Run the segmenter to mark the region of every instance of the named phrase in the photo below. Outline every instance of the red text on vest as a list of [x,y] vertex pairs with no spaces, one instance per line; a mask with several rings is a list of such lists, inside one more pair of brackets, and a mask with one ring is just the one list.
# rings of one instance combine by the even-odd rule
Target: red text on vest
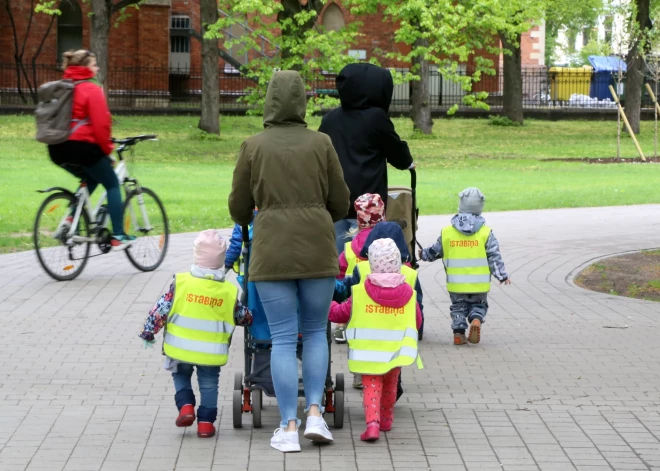
[[221,307],[223,304],[223,299],[219,298],[214,298],[207,296],[191,294],[187,294],[186,298],[186,302],[200,304],[214,308],[215,307]]

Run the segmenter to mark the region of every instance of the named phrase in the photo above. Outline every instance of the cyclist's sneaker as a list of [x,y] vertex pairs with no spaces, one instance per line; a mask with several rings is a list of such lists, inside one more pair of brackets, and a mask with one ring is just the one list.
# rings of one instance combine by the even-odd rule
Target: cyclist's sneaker
[[55,239],[60,239],[62,235],[69,232],[71,228],[73,221],[73,216],[68,216],[63,222],[53,235],[54,240]]
[[127,248],[131,246],[135,241],[137,237],[126,235],[119,236],[113,236],[111,240],[111,245],[113,249],[118,250],[122,250]]

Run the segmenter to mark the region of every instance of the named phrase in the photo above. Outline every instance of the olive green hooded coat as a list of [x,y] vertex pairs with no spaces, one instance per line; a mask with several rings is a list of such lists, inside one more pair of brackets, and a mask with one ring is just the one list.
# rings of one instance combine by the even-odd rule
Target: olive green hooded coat
[[306,92],[300,75],[294,71],[281,71],[274,74],[267,91],[264,113],[264,131],[248,139],[242,144],[233,175],[232,191],[229,197],[229,209],[232,219],[239,225],[248,224],[252,219],[255,206],[259,208],[253,231],[253,242],[249,270],[249,281],[269,281],[316,278],[335,276],[339,273],[333,223],[345,217],[349,208],[349,193],[337,155],[328,136],[308,129],[305,121],[306,107]]

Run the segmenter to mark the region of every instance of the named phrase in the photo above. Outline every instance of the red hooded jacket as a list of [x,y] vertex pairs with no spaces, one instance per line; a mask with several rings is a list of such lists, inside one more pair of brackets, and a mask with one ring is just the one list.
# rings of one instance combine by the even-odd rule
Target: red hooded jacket
[[[74,92],[72,114],[72,120],[89,120],[86,124],[79,126],[69,138],[69,140],[88,142],[93,144],[97,144],[106,155],[110,155],[114,147],[110,141],[111,135],[111,117],[103,90],[98,84],[91,82],[83,82],[76,85]],[[93,79],[94,75],[90,69],[84,66],[68,66],[62,78],[76,81]]]

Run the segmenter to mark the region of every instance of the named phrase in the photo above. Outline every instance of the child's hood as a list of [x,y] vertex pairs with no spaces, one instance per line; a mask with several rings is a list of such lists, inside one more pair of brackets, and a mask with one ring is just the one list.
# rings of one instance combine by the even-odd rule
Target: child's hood
[[369,297],[379,304],[387,307],[400,308],[406,305],[412,297],[413,293],[413,289],[405,282],[398,286],[393,288],[387,288],[375,285],[368,278],[365,283],[365,288]]
[[213,269],[203,268],[193,264],[191,267],[190,272],[192,276],[198,278],[211,279],[216,281],[225,282],[225,272],[223,268]]
[[351,243],[351,248],[356,255],[360,256],[363,247],[368,237],[372,230],[372,228],[368,228],[359,232],[354,238]]
[[482,216],[478,215],[471,214],[465,213],[459,213],[452,218],[451,223],[453,227],[462,233],[466,235],[471,235],[477,233],[485,224],[485,220]]

